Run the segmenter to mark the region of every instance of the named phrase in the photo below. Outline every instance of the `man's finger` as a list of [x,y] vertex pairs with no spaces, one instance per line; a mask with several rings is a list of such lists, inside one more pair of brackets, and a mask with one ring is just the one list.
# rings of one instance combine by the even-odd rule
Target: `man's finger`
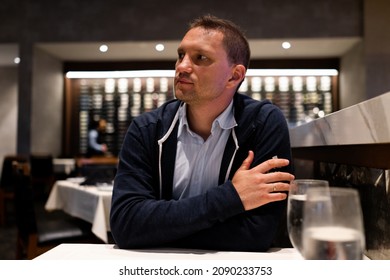
[[240,170],[249,170],[250,167],[252,163],[254,158],[254,154],[253,151],[249,151],[248,154],[247,158],[245,159],[239,169]]
[[289,160],[285,159],[281,159],[277,158],[279,159],[270,159],[260,164],[255,167],[257,172],[263,173],[267,173],[273,169],[280,168],[288,165],[289,164]]

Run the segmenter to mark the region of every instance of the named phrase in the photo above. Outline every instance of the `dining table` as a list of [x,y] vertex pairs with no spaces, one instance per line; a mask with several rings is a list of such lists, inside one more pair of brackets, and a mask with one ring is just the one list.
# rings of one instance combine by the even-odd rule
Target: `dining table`
[[112,192],[113,186],[110,184],[83,185],[84,178],[79,177],[75,178],[68,178],[65,180],[59,180],[54,183],[48,198],[45,204],[46,211],[61,210],[70,215],[79,218],[92,224],[92,232],[99,238],[107,244],[109,241],[109,236],[110,228],[109,217],[111,205]]
[[390,267],[386,261],[305,261],[295,248],[272,248],[264,252],[206,250],[183,248],[154,248],[122,249],[113,244],[89,244],[63,243],[29,261],[23,262],[7,263],[1,266],[4,275],[11,275],[21,279],[30,278],[48,280],[55,278],[66,279],[151,279],[208,279],[293,279],[298,278],[302,280],[317,278],[323,279],[336,278],[342,275],[358,279],[382,278],[390,272]]
[[387,262],[333,261],[306,261],[295,248],[271,248],[265,252],[203,250],[184,248],[154,248],[122,249],[114,244],[61,244],[35,258],[30,262],[24,263],[29,270],[19,270],[21,275],[36,273],[42,276],[42,271],[47,271],[48,260],[53,269],[45,274],[46,279],[52,279],[54,273],[61,271],[61,279],[77,278],[112,279],[219,279],[285,279],[289,278],[310,279],[314,277],[325,279],[341,275],[346,275],[358,279],[366,279],[370,277],[382,277],[390,272],[390,267]]
[[69,244],[65,243],[59,245],[35,258],[34,260],[110,260],[124,260],[128,259],[139,260],[163,259],[178,260],[184,259],[189,260],[254,260],[264,259],[271,260],[304,260],[296,249],[292,248],[272,248],[265,252],[252,252],[230,251],[222,251],[180,248],[160,248],[138,249],[120,249],[114,244]]
[[76,167],[76,160],[73,158],[54,158],[53,161],[53,170],[55,174],[64,174],[68,176],[73,172],[75,171]]

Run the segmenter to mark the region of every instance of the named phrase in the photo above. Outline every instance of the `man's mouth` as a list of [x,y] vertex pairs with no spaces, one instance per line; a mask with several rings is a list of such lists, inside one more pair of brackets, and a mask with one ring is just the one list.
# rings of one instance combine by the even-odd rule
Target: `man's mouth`
[[193,81],[192,83],[191,79],[185,77],[181,77],[179,76],[175,78],[175,83],[178,84],[193,84]]

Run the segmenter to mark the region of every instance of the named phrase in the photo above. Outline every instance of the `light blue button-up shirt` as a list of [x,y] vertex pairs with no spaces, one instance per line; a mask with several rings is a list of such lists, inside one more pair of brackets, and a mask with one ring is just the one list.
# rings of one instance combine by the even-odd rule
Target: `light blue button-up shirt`
[[218,181],[221,163],[226,143],[232,130],[237,124],[234,117],[233,108],[233,102],[231,102],[224,112],[215,119],[212,125],[211,134],[206,141],[190,129],[188,124],[186,112],[186,104],[179,109],[179,116],[178,139],[176,158],[176,163],[173,182],[173,198],[178,199],[190,197],[204,193],[210,188],[218,185]]

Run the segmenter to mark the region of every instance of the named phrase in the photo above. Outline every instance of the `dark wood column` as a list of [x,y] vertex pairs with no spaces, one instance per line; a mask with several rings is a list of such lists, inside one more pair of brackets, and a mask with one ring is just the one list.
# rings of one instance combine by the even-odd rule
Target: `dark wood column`
[[32,79],[33,57],[33,43],[26,41],[22,41],[19,46],[19,55],[21,59],[19,66],[18,79],[18,100],[17,143],[17,153],[22,154],[29,154],[31,150],[31,128],[32,106]]

